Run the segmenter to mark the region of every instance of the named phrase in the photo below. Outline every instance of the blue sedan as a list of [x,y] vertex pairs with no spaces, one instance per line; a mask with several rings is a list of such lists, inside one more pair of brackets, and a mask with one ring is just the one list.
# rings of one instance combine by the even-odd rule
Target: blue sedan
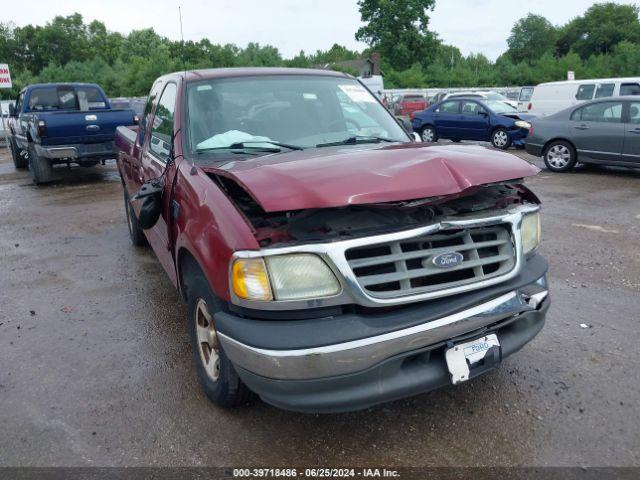
[[520,113],[513,107],[501,101],[472,98],[456,98],[442,101],[421,112],[416,113],[412,120],[413,130],[419,134],[424,142],[434,142],[441,138],[446,138],[454,141],[469,140],[490,141],[495,148],[506,149],[512,145],[522,148],[531,126],[527,120],[532,119],[533,115]]

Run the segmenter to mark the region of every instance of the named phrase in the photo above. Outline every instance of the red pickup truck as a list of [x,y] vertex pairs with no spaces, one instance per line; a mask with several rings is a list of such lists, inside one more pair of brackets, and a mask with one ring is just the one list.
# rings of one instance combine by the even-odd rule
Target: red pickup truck
[[491,369],[531,340],[542,329],[549,304],[545,261],[537,252],[540,234],[539,200],[523,183],[523,178],[538,173],[534,166],[512,155],[477,146],[420,144],[361,83],[349,75],[331,71],[253,68],[200,70],[166,75],[154,82],[139,126],[118,128],[116,138],[128,225],[134,245],[150,244],[170,278],[188,304],[188,318],[197,375],[207,395],[218,405],[231,406],[246,402],[254,392],[271,405],[303,412],[329,412],[353,410],[468,380]]

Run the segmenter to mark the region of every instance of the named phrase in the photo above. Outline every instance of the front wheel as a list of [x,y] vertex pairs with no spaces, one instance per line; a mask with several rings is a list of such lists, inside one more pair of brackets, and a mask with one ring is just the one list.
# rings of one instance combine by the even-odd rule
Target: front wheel
[[573,168],[577,162],[577,157],[572,145],[565,141],[554,141],[546,149],[543,156],[545,164],[550,171],[557,172],[567,172],[573,169]]
[[11,149],[12,158],[14,165],[16,169],[24,169],[28,168],[28,159],[25,151],[18,148],[15,138],[11,137],[9,140],[9,145]]
[[191,276],[187,279],[188,319],[192,346],[198,380],[209,399],[219,406],[226,407],[232,407],[247,403],[252,397],[252,393],[239,377],[233,365],[226,355],[218,338],[214,317],[214,313],[221,308],[221,302],[214,295],[210,288],[206,279],[199,273]]
[[423,128],[420,133],[421,140],[428,143],[437,142],[437,135],[434,127],[428,125]]
[[493,147],[504,150],[508,149],[511,144],[511,140],[509,136],[507,131],[503,128],[498,128],[492,133],[491,140]]

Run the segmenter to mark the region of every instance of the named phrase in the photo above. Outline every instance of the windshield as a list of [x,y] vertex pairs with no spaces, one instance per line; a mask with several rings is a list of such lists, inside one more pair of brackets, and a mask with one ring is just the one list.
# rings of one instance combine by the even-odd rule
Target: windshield
[[488,108],[492,110],[493,112],[498,114],[509,113],[513,113],[517,111],[516,108],[502,101],[488,100],[484,102]]
[[313,75],[277,75],[208,80],[190,84],[187,91],[188,131],[192,151],[209,151],[222,150],[244,144],[254,149],[272,150],[275,142],[279,144],[307,148],[354,139],[370,139],[409,142],[408,136],[376,98],[357,81],[347,78]]

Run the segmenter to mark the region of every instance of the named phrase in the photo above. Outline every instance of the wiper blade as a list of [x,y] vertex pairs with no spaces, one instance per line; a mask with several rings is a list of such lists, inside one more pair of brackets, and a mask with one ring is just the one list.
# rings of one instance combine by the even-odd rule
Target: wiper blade
[[222,147],[212,147],[197,149],[196,152],[201,153],[211,151],[220,151],[227,150],[233,153],[258,152],[273,153],[278,153],[282,151],[281,148],[273,147],[248,146],[244,146],[240,144],[231,144],[233,145]]
[[385,137],[371,136],[352,136],[340,141],[325,143],[318,144],[315,146],[319,148],[321,147],[356,144],[361,143],[397,142],[399,141]]
[[245,145],[249,144],[265,144],[265,143],[274,145],[280,147],[286,148],[292,150],[302,150],[305,148],[299,145],[295,145],[269,140],[257,140],[255,141],[247,141],[237,142],[231,145],[230,148],[241,148]]

